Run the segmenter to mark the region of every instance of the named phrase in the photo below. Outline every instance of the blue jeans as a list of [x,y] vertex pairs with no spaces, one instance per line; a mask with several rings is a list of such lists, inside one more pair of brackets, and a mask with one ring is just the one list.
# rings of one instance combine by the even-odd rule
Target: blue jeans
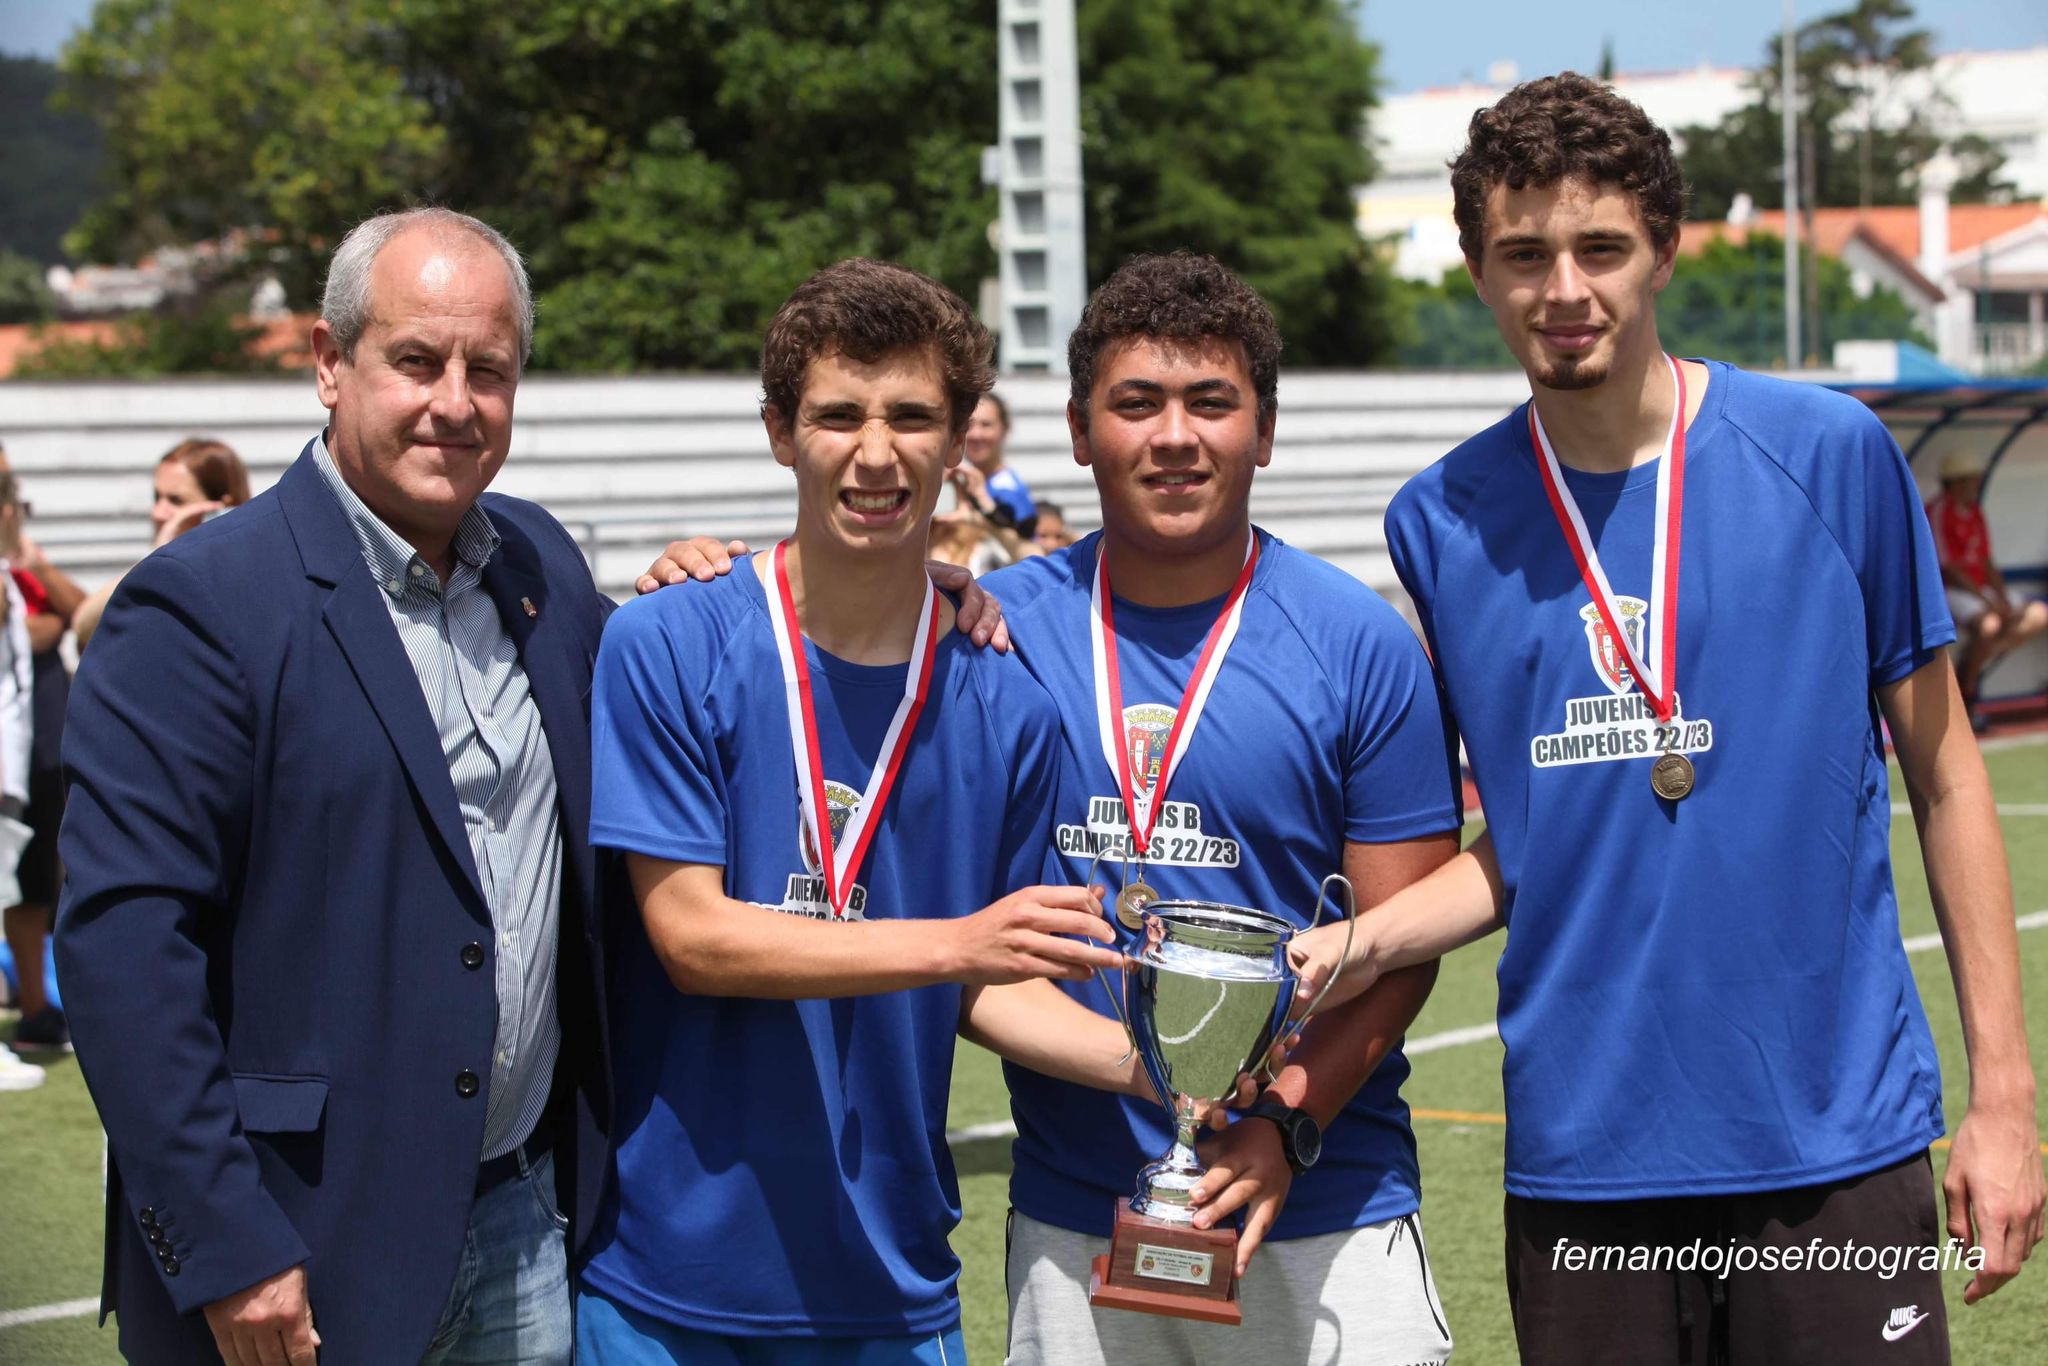
[[423,1366],[568,1366],[572,1347],[571,1307],[564,1236],[566,1221],[556,1208],[552,1154],[534,1164],[474,1201],[462,1256],[440,1325],[423,1360]]
[[577,1353],[582,1366],[966,1366],[967,1358],[960,1328],[903,1336],[873,1337],[743,1337],[701,1332],[676,1326],[584,1287],[577,1292]]

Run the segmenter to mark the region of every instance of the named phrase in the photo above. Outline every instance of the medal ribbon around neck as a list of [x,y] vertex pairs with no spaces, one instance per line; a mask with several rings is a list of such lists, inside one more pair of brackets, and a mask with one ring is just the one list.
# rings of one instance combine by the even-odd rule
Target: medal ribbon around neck
[[927,697],[940,627],[940,615],[933,586],[926,580],[919,629],[907,667],[904,694],[893,715],[865,791],[847,823],[843,843],[836,847],[831,831],[811,679],[785,561],[788,539],[777,544],[773,558],[774,591],[767,595],[777,628],[775,635],[785,686],[788,721],[796,766],[802,816],[815,847],[834,919],[843,919],[881,811],[889,797]]
[[[1675,384],[1676,397],[1664,455],[1657,474],[1651,593],[1644,656],[1639,658],[1620,627],[1614,595],[1576,501],[1567,486],[1533,400],[1529,407],[1529,421],[1545,492],[1596,609],[1636,683],[1649,702],[1659,722],[1668,724],[1677,708],[1676,673],[1677,611],[1684,475],[1686,386],[1680,363],[1666,355]],[[1651,656],[1659,662],[1653,673],[1646,664]]]
[[1122,728],[1123,706],[1105,542],[1099,548],[1091,595],[1091,629],[1094,682],[1101,745],[1112,773],[1117,777],[1135,852],[1142,861],[1147,852],[1152,828],[1167,788],[1197,727],[1211,689],[1241,622],[1245,598],[1259,557],[1256,532],[1250,533],[1244,564],[1216,621],[1205,641],[1167,737],[1157,779],[1147,788],[1140,790]]

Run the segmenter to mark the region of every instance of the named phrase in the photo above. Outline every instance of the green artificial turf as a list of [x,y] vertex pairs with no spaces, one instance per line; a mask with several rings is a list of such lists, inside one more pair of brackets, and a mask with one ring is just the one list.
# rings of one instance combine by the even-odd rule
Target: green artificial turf
[[[101,1138],[75,1062],[58,1059],[42,1089],[0,1095],[0,1312],[94,1296],[99,1283]],[[1463,1364],[1485,1366],[1515,1360],[1501,1267],[1501,1125],[1487,1120],[1417,1119],[1425,1190],[1423,1213],[1434,1267]],[[1004,1338],[1003,1242],[1009,1156],[1007,1139],[962,1144],[957,1153],[966,1216],[953,1241],[964,1263],[962,1290],[970,1357],[988,1366],[1002,1361]],[[2048,1323],[2048,1269],[2037,1261],[2027,1273],[1982,1305],[1962,1306],[1960,1273],[1948,1285],[1955,1360],[1978,1366],[2022,1366],[2042,1360],[2042,1326]],[[1416,1110],[1498,1117],[1500,1045],[1491,1040],[1418,1055],[1406,1095]],[[1497,939],[1470,946],[1446,960],[1433,996],[1411,1033],[1414,1038],[1493,1020]],[[90,1316],[0,1328],[0,1366],[67,1366],[118,1361],[112,1330],[96,1330]],[[1967,1088],[1962,1041],[1945,961],[1937,949],[1912,960],[1944,1066],[1950,1126],[1960,1121]],[[2019,913],[2048,909],[2048,816],[2026,814],[2003,818]],[[1006,1091],[995,1059],[963,1043],[956,1066],[951,1122],[958,1128],[1007,1118]],[[2048,804],[2048,744],[1996,751],[1986,756],[2001,803]],[[2048,928],[2021,934],[2021,960],[2036,1076],[2048,1061]],[[1893,825],[1903,935],[1920,935],[1935,929],[1911,822],[1901,815]],[[2048,1131],[2048,1086],[2043,1086],[2043,1128]]]

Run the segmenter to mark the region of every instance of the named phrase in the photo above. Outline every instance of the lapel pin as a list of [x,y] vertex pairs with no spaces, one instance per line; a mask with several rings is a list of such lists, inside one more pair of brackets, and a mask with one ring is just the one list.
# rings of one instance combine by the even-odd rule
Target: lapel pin
[[538,612],[536,607],[529,597],[521,596],[520,602],[526,616],[531,619],[537,618]]

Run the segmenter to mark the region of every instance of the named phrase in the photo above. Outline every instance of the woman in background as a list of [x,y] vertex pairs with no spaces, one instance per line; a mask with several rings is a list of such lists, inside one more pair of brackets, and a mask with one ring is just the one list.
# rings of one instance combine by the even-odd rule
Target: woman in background
[[[154,495],[150,517],[155,531],[152,549],[159,548],[196,526],[209,515],[249,501],[250,489],[246,467],[232,448],[218,440],[190,437],[163,455],[154,474]],[[87,646],[106,604],[120,580],[116,578],[88,597],[73,614],[72,627],[80,651]]]

